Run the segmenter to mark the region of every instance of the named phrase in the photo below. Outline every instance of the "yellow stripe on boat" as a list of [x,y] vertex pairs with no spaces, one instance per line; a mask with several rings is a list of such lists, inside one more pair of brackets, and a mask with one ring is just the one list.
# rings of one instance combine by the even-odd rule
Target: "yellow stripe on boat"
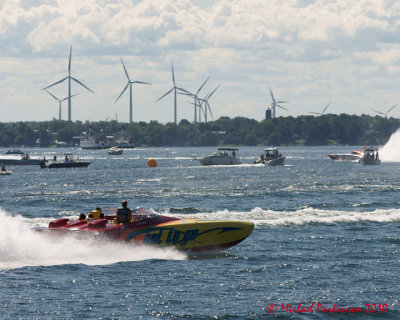
[[211,251],[223,248],[228,248],[244,240],[254,229],[254,225],[252,222],[238,221],[219,221],[203,219],[183,219],[160,224],[155,227],[147,227],[137,230],[124,230],[122,233],[122,241],[155,245],[161,247],[168,247],[172,246],[180,250],[193,251]]

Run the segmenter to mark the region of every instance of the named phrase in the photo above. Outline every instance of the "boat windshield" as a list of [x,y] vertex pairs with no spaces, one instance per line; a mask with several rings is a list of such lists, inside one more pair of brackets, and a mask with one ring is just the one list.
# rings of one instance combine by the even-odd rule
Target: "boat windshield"
[[159,215],[153,211],[142,208],[138,208],[134,210],[133,209],[132,216],[134,220],[137,220],[150,219],[159,217]]

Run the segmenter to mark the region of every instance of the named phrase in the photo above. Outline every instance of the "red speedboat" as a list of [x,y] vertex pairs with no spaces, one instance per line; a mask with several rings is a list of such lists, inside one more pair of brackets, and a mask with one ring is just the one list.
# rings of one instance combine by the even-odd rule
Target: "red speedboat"
[[72,222],[66,218],[58,219],[50,222],[48,228],[43,228],[38,231],[45,232],[49,232],[54,235],[74,234],[93,236],[99,236],[114,240],[135,244],[147,244],[159,247],[171,247],[191,253],[206,252],[216,251],[230,247],[239,243],[248,237],[254,228],[253,222],[239,221],[212,220],[197,218],[186,218],[182,219],[174,217],[159,215],[152,211],[141,208],[132,213],[133,218],[131,222],[120,224],[115,224],[115,216],[106,216],[105,219],[96,219],[92,221],[78,220]]
[[358,150],[356,150],[350,153],[334,154],[328,154],[328,158],[329,156],[332,160],[349,161],[359,161],[363,156],[363,152]]

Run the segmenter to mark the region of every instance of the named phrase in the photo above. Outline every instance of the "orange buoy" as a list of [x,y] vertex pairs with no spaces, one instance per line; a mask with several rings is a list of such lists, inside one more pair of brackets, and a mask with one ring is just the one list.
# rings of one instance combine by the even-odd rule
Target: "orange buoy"
[[157,161],[155,159],[151,158],[147,161],[148,168],[149,167],[156,167],[157,165]]

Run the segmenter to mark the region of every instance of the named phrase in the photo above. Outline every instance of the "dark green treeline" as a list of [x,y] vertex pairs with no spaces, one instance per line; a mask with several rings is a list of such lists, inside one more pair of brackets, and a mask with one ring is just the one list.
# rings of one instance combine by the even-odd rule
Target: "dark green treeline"
[[183,119],[178,125],[171,123],[161,124],[156,121],[128,124],[115,121],[85,122],[78,121],[72,122],[55,120],[43,122],[28,122],[0,123],[0,145],[4,147],[17,146],[36,146],[47,147],[61,141],[75,146],[79,141],[73,138],[87,133],[99,140],[105,140],[107,136],[120,135],[122,130],[125,137],[133,139],[137,146],[193,146],[242,145],[251,146],[260,145],[264,146],[275,145],[328,145],[332,144],[343,145],[381,145],[386,143],[389,138],[400,126],[400,119],[363,115],[359,116],[343,114],[338,115],[329,114],[317,117],[312,116],[280,117],[274,120],[264,120],[260,122],[242,117],[231,119],[227,117],[222,117],[217,120],[206,123],[192,124]]

